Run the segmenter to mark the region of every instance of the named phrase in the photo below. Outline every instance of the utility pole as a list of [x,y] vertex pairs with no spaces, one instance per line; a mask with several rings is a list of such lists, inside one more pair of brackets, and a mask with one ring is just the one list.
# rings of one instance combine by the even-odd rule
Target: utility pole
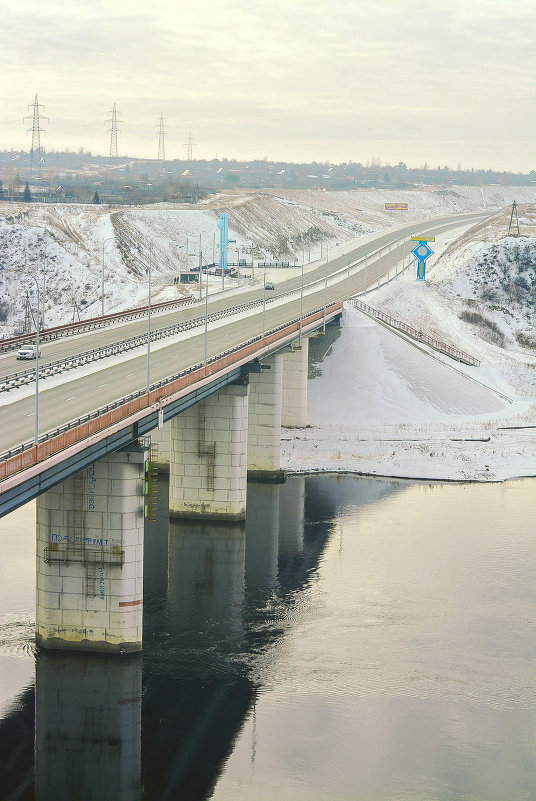
[[158,160],[164,164],[166,160],[165,153],[165,127],[167,127],[164,120],[163,113],[161,113],[158,123],[158,128],[157,132],[158,136]]
[[109,130],[110,136],[110,143],[109,154],[110,158],[118,158],[118,124],[122,124],[123,121],[117,118],[116,104],[114,103],[112,111],[110,112],[111,118],[106,121],[112,125]]
[[[517,205],[514,199],[512,206],[511,216],[510,219],[508,235],[511,236],[520,236],[519,222],[518,218]],[[515,229],[513,233],[512,234],[512,229]],[[514,220],[514,214],[515,216],[515,223]]]
[[39,104],[37,94],[35,96],[34,103],[28,105],[28,109],[33,109],[33,113],[23,118],[23,121],[30,119],[32,120],[32,127],[27,129],[27,133],[32,132],[32,141],[30,153],[30,169],[33,168],[34,153],[37,153],[38,163],[40,163],[41,157],[41,153],[40,134],[46,132],[40,126],[41,119],[48,120],[48,117],[42,116],[41,117],[39,109],[45,107],[41,104]]
[[192,139],[192,135],[190,131],[187,142],[186,141],[185,145],[187,152],[187,160],[190,164],[193,160],[193,149],[195,145],[195,144]]

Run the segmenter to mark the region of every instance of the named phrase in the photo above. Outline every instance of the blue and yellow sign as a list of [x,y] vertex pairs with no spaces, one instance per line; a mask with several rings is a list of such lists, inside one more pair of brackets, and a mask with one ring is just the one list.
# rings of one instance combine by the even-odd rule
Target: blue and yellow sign
[[[433,252],[426,242],[429,241],[435,241],[435,238],[428,238],[424,237],[420,239],[418,244],[411,252],[415,257],[418,263],[417,266],[417,280],[425,280],[426,265],[426,261]],[[416,239],[412,236],[412,240]]]

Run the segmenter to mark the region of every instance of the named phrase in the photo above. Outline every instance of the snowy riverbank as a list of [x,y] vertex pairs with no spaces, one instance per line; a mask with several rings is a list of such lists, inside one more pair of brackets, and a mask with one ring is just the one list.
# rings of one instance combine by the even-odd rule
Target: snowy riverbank
[[[440,258],[431,264],[426,283],[415,281],[413,268],[388,285],[367,294],[365,302],[472,354],[482,362],[480,367],[465,366],[420,344],[392,332],[352,307],[346,307],[340,332],[334,332],[321,364],[315,364],[315,376],[309,381],[308,428],[284,429],[282,437],[282,467],[290,472],[349,472],[420,479],[464,481],[496,481],[536,475],[536,356],[534,350],[518,346],[514,336],[523,321],[524,327],[533,323],[533,308],[528,306],[525,318],[513,309],[507,285],[503,299],[496,299],[501,287],[495,286],[491,316],[504,333],[507,347],[486,340],[482,326],[474,326],[459,317],[464,299],[461,276],[467,276],[468,298],[474,297],[474,281],[469,280],[478,274],[478,267],[462,238],[458,243],[436,242],[436,250]],[[524,274],[534,283],[534,268],[529,267]],[[456,259],[455,244],[465,255]],[[483,315],[488,313],[482,304],[478,309]],[[496,310],[504,305],[504,315]]]

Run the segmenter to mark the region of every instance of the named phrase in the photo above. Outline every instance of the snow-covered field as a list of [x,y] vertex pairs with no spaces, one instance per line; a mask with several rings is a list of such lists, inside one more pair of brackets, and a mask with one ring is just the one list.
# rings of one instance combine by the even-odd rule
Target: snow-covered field
[[[413,268],[363,299],[369,304],[481,359],[481,367],[464,366],[420,344],[397,335],[350,306],[345,312],[342,330],[320,367],[321,374],[309,382],[309,426],[304,429],[287,429],[283,435],[283,464],[290,471],[336,471],[439,480],[499,480],[536,474],[536,350],[519,343],[519,332],[534,331],[534,268],[536,264],[535,216],[525,220],[527,239],[505,238],[496,243],[495,238],[508,231],[508,214],[498,215],[480,230],[453,241],[451,233],[434,244],[436,254],[427,270],[427,282],[416,281]],[[500,344],[488,336],[489,327],[459,319],[467,300],[476,300],[480,316],[491,319],[504,334]],[[511,294],[519,275],[530,285],[532,291]],[[494,294],[483,299],[483,263]],[[519,253],[531,256],[519,260]]]

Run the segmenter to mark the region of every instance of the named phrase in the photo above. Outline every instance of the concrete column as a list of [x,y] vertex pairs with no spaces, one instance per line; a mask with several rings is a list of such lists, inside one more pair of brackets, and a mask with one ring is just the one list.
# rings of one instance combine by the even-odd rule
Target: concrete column
[[220,522],[202,522],[171,519],[169,523],[169,559],[167,601],[170,607],[170,625],[175,633],[187,634],[190,647],[196,638],[202,651],[224,642],[228,645],[232,642],[236,647],[242,641],[243,633],[246,529],[243,524],[228,525]]
[[305,478],[301,476],[292,476],[280,489],[279,516],[279,558],[292,560],[303,553],[304,537],[305,489]]
[[248,475],[253,478],[264,478],[268,480],[283,480],[284,474],[280,467],[281,431],[282,375],[282,356],[276,354],[262,361],[262,369],[260,373],[250,373],[249,398],[248,463]]
[[157,446],[158,454],[157,462],[159,469],[165,472],[169,472],[170,456],[170,447],[171,423],[167,421],[161,429],[155,428],[150,432],[151,442]]
[[249,597],[258,598],[259,593],[262,595],[271,593],[278,583],[278,549],[279,527],[279,501],[281,485],[252,482],[248,488],[248,513],[246,523],[246,585]]
[[282,426],[305,427],[307,423],[307,394],[308,360],[309,340],[303,337],[301,347],[295,345],[292,351],[283,355],[283,386],[281,422]]
[[188,518],[204,517],[210,519],[245,519],[247,477],[248,387],[236,384],[227,387],[187,410],[171,421],[169,500],[170,515]]
[[141,713],[142,679],[140,654],[121,659],[112,655],[50,652],[40,654],[36,662],[35,769],[35,801],[57,801],[61,799],[98,799],[102,801],[134,801],[140,798],[141,768]]
[[43,647],[76,650],[121,652],[140,650],[142,642],[144,500],[144,469],[145,451],[142,446],[132,445],[117,453],[109,455],[38,497],[37,502],[37,567],[36,642]]

